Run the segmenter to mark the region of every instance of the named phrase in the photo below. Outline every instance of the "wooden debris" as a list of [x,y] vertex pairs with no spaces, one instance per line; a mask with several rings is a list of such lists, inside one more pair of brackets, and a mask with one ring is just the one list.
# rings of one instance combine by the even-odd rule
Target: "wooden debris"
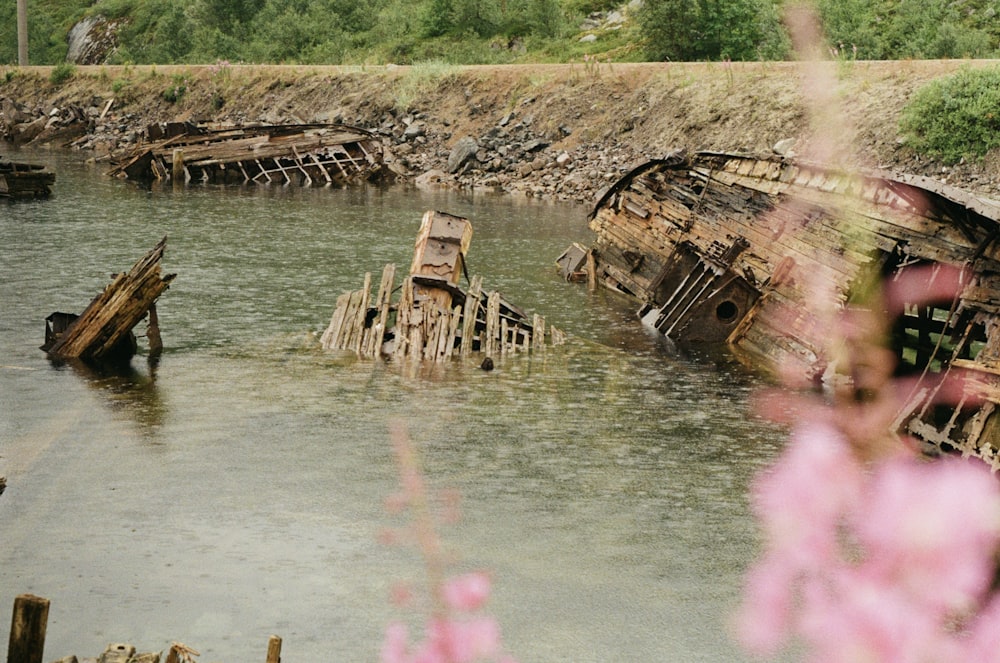
[[266,657],[266,663],[280,663],[281,659],[282,638],[276,635],[271,635],[269,638]]
[[166,658],[166,663],[196,663],[196,657],[200,656],[200,652],[180,642],[173,642]]
[[577,243],[573,243],[556,261],[561,276],[568,281],[581,281],[587,279],[587,275],[586,266],[591,254],[589,249]]
[[47,170],[43,165],[13,162],[0,159],[0,198],[25,199],[45,198],[51,194],[51,187],[55,181],[55,174]]
[[[385,265],[374,304],[370,298],[372,275],[366,272],[363,289],[340,295],[329,325],[321,337],[323,349],[351,350],[363,358],[391,358],[441,362],[456,356],[467,357],[473,353],[483,353],[489,359],[520,351],[544,349],[546,326],[543,318],[537,314],[531,317],[508,302],[496,290],[484,295],[481,276],[472,276],[467,290],[459,285],[473,231],[467,219],[429,210],[424,214],[416,242],[410,273],[399,286],[399,300],[393,305],[395,264]],[[564,343],[565,336],[549,324],[548,334],[552,344]]]
[[[933,447],[981,456],[1000,469],[1000,416],[996,416],[1000,396],[1000,206],[927,178],[891,174],[846,172],[781,158],[705,152],[692,155],[679,152],[637,167],[610,188],[594,207],[590,226],[598,235],[592,249],[594,279],[636,299],[641,320],[678,343],[725,342],[763,366],[796,368],[804,381],[818,383],[853,375],[831,352],[823,302],[814,301],[806,284],[822,284],[842,307],[875,276],[894,280],[905,274],[930,272],[928,287],[940,265],[952,265],[963,274],[963,291],[949,301],[918,305],[909,302],[895,324],[891,347],[902,370],[920,379],[896,420],[896,430],[916,436]],[[943,378],[963,372],[965,399],[947,409],[935,399]]]
[[376,134],[361,128],[332,124],[311,124],[256,126],[238,126],[215,130],[184,123],[171,123],[147,127],[148,142],[118,157],[110,175],[141,181],[159,180],[180,183],[248,184],[271,184],[311,186],[339,186],[372,179],[385,174],[382,145]]
[[10,630],[7,660],[11,663],[42,663],[50,601],[44,598],[30,594],[20,594],[15,599]]
[[[63,313],[54,313],[46,319],[46,339],[41,348],[54,358],[65,359],[75,358],[95,362],[129,360],[136,352],[136,342],[132,329],[153,310],[157,299],[168,287],[176,275],[161,276],[160,264],[166,245],[166,236],[126,273],[115,275],[113,280],[88,306],[79,316]],[[162,347],[155,311],[149,323],[155,331],[151,352],[159,353]]]

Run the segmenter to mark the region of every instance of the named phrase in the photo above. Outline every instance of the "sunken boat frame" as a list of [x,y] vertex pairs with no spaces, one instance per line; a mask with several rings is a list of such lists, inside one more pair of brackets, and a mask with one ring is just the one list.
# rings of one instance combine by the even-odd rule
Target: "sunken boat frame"
[[[578,249],[574,266],[561,265],[569,278],[573,269],[637,301],[641,321],[679,344],[721,341],[755,365],[794,375],[817,388],[858,377],[832,349],[827,306],[844,311],[856,306],[855,297],[873,278],[897,281],[905,274],[924,279],[927,290],[943,269],[958,270],[960,287],[948,300],[906,302],[889,329],[887,346],[894,352],[898,371],[909,379],[891,427],[924,443],[924,449],[980,456],[1000,470],[1000,262],[1000,205],[925,177],[842,170],[769,155],[679,151],[635,167],[601,195],[589,218],[597,239],[586,255],[588,269]],[[940,396],[946,383],[962,385],[957,400],[943,406]],[[830,302],[815,301],[817,285],[828,290]],[[859,398],[863,398],[863,384],[854,384]]]

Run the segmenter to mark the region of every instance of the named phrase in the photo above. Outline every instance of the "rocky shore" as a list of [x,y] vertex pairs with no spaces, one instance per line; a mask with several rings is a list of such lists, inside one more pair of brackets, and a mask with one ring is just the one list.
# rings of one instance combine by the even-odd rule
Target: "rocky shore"
[[79,150],[100,163],[137,146],[149,124],[174,121],[275,124],[313,122],[343,123],[376,131],[385,143],[389,164],[402,180],[423,187],[471,188],[546,199],[588,203],[636,163],[682,148],[809,156],[827,130],[835,132],[839,150],[859,166],[925,175],[989,196],[1000,196],[997,157],[949,167],[916,156],[897,132],[898,118],[910,95],[923,84],[967,66],[989,66],[991,62],[832,62],[827,70],[841,108],[833,128],[810,122],[808,68],[796,63],[613,64],[599,63],[505,67],[394,66],[369,68],[214,65],[178,67],[76,67],[66,73],[44,67],[0,69],[0,136],[10,148],[27,145]]

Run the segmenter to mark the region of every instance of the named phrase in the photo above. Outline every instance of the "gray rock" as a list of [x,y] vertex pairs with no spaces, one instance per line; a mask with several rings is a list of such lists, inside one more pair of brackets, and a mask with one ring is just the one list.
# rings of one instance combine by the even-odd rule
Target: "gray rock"
[[793,156],[793,149],[797,141],[795,138],[787,138],[777,141],[772,148],[772,151],[776,154],[783,156]]
[[426,172],[415,178],[414,183],[418,188],[425,190],[432,190],[444,187],[446,174],[442,171],[435,169]]
[[544,149],[548,147],[548,143],[540,140],[534,139],[524,144],[522,149],[527,153],[537,152]]
[[476,154],[479,148],[477,141],[471,137],[463,137],[458,140],[453,147],[449,155],[447,165],[447,171],[450,173],[456,173],[468,163],[476,159]]
[[412,122],[403,132],[404,139],[411,140],[424,135],[426,130],[424,124],[421,122]]
[[85,18],[71,28],[67,36],[68,46],[66,61],[74,64],[89,65],[103,63],[109,54],[117,45],[117,32],[121,19],[111,21],[100,15]]

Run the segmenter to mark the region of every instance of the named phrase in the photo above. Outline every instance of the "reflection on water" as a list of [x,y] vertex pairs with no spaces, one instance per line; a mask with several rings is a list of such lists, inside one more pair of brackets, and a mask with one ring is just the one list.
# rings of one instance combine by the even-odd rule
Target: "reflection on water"
[[[0,470],[10,485],[0,501],[0,608],[25,591],[52,599],[45,659],[98,653],[111,641],[160,650],[176,639],[200,650],[204,661],[238,662],[262,657],[271,632],[283,636],[286,661],[376,660],[383,626],[398,614],[387,598],[396,581],[420,578],[421,564],[405,550],[380,546],[375,535],[393,521],[381,503],[394,490],[395,474],[387,432],[393,419],[405,419],[433,484],[462,491],[463,519],[444,533],[461,568],[491,568],[497,584],[492,605],[512,654],[523,661],[740,661],[727,636],[727,617],[757,543],[745,498],[748,480],[775,455],[781,434],[750,417],[745,404],[758,383],[729,356],[677,356],[637,324],[632,305],[611,294],[560,281],[553,260],[573,241],[587,242],[586,208],[390,189],[203,188],[147,191],[103,177],[99,169],[58,153],[24,154],[59,173],[52,200],[0,208]],[[408,267],[421,214],[429,208],[469,217],[474,227],[468,268],[512,302],[570,333],[567,345],[504,360],[490,373],[478,369],[478,360],[396,366],[320,350],[317,335],[328,323],[338,296],[390,261]],[[126,372],[111,374],[49,363],[38,349],[43,318],[54,310],[81,310],[115,272],[128,267],[163,235],[169,236],[163,269],[179,275],[157,305],[165,350],[157,365],[139,353]]]

